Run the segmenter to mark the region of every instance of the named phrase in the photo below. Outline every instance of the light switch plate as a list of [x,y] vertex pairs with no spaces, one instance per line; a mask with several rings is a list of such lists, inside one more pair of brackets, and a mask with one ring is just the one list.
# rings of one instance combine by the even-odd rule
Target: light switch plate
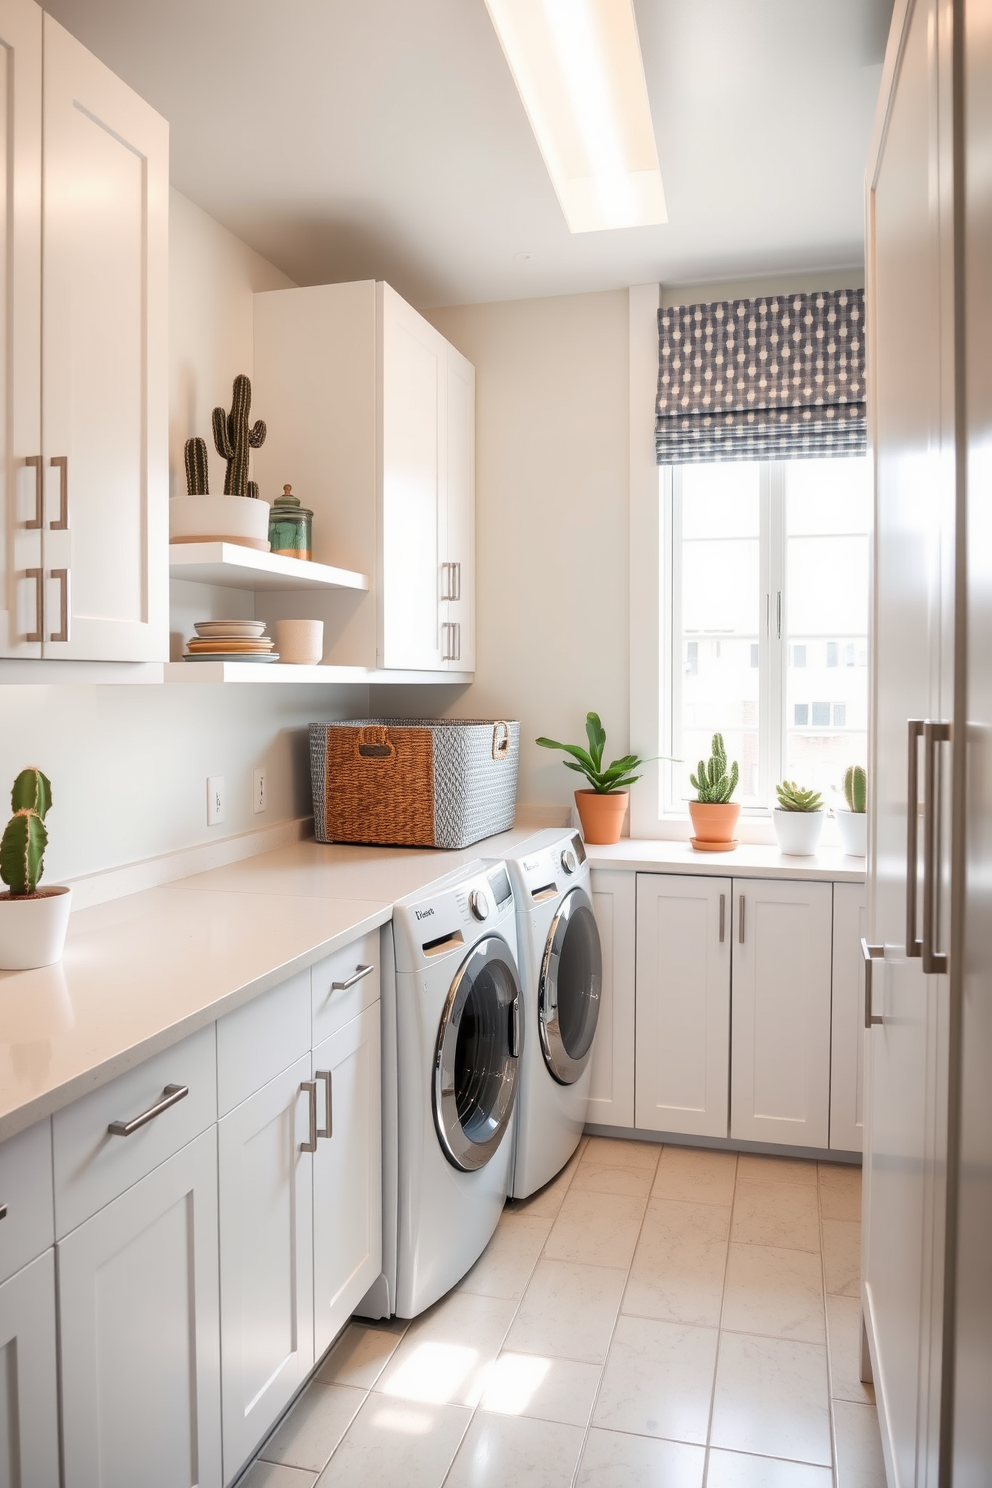
[[207,825],[211,826],[223,823],[224,819],[224,812],[225,782],[224,777],[215,776],[207,778]]

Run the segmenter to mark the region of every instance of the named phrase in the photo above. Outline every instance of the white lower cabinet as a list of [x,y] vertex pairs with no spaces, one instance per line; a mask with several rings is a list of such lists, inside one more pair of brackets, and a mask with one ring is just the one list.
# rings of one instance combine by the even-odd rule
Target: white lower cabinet
[[734,909],[731,1098],[731,1136],[737,1139],[826,1149],[829,1141],[832,927],[832,884],[795,880],[734,879],[733,886]]
[[315,1354],[319,1357],[335,1338],[382,1269],[381,1117],[380,1004],[376,1001],[313,1049],[313,1074],[317,1087],[318,1120],[316,1150],[313,1156],[313,1258]]
[[603,985],[594,1046],[587,1121],[594,1124],[630,1128],[634,1123],[634,1062],[635,1040],[634,994],[635,957],[635,878],[631,872],[596,871],[591,873],[591,895],[602,947]]
[[54,1252],[51,1248],[0,1286],[0,1481],[4,1488],[56,1488],[59,1478]]
[[726,1138],[728,1129],[731,965],[731,883],[727,879],[671,875],[637,874],[636,1121],[639,1129]]
[[60,1357],[65,1488],[200,1488],[219,1488],[221,1475],[217,1195],[217,1133],[212,1126],[64,1237],[58,1244]]
[[863,1150],[864,1112],[863,1108],[865,1043],[864,1008],[865,966],[859,943],[866,934],[866,891],[864,885],[843,883],[834,885],[833,924],[833,985],[831,1047],[830,1147],[839,1151],[859,1152]]
[[310,1079],[309,1053],[223,1117],[218,1126],[223,1456],[225,1482],[232,1479],[306,1378],[313,1364],[312,1159],[302,1146],[308,1141],[310,1105],[304,1083]]

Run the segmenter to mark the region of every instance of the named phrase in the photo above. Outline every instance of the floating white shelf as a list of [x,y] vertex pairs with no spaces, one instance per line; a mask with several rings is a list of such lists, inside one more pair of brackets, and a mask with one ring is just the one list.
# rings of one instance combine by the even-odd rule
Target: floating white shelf
[[324,665],[311,666],[276,663],[229,662],[194,662],[179,661],[164,664],[165,683],[193,684],[214,683],[249,683],[325,685],[360,684],[417,684],[432,683],[446,685],[470,683],[475,678],[472,672],[444,672],[379,670],[360,667]]
[[315,589],[341,589],[369,591],[371,581],[367,575],[318,563],[263,552],[228,542],[174,543],[169,547],[170,578],[253,591],[279,591]]

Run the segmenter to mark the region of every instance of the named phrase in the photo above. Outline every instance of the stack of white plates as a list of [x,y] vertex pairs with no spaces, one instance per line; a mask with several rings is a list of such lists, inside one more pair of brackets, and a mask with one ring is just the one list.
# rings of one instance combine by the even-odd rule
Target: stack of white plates
[[265,634],[265,622],[244,620],[214,620],[195,623],[194,628],[197,634],[187,642],[186,661],[235,661],[274,662],[279,660],[272,639]]

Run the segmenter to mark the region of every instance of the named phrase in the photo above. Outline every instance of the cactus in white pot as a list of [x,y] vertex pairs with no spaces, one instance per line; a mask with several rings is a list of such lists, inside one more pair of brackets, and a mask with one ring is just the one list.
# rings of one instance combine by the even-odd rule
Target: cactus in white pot
[[846,855],[864,858],[867,853],[867,800],[868,782],[866,769],[860,765],[850,765],[845,773],[843,787],[847,809],[837,809],[836,816],[842,846]]
[[52,802],[51,785],[46,775],[36,767],[27,767],[16,777],[11,794],[12,815],[0,839],[0,878],[8,888],[0,894],[0,970],[25,970],[49,965],[61,959],[71,904],[71,889],[61,886],[38,888],[44,871],[44,853],[49,839],[45,819]]

